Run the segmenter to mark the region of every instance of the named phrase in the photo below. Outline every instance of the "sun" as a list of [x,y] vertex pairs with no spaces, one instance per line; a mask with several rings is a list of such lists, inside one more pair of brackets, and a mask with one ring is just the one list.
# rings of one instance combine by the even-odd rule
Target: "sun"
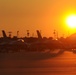
[[68,17],[67,16],[66,22],[68,26],[72,28],[76,28],[76,15],[72,15]]

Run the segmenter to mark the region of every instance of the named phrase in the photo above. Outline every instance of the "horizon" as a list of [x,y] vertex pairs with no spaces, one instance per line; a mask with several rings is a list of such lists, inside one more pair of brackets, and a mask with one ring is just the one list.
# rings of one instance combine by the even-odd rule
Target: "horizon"
[[[1,37],[3,37],[3,35],[2,31],[5,31],[7,37],[12,37],[10,38],[17,37],[19,38],[30,37],[28,38],[33,37],[38,37],[37,32],[37,31],[36,29],[35,34],[34,33],[30,33],[29,29],[28,31],[27,29],[26,32],[25,36],[21,36],[20,33],[20,31],[16,31],[14,36],[12,31],[8,31],[8,32],[4,30],[2,30],[0,36]],[[53,36],[50,36],[46,37],[48,36],[44,36],[43,37],[42,32],[41,30],[37,30],[42,34],[41,35],[44,39],[44,37],[48,38],[52,37],[53,38],[59,38],[64,37],[62,38],[72,37],[73,35],[73,38],[76,34],[76,33],[70,34],[69,31],[66,37],[65,37],[63,33],[63,36],[59,36],[58,33],[58,31],[57,33],[55,29],[53,32]],[[28,34],[29,32],[29,36]]]

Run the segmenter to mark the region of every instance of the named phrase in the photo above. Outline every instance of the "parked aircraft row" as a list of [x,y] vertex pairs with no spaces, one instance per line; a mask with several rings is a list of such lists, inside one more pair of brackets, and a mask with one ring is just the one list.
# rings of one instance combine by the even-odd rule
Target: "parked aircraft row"
[[39,31],[38,29],[37,32],[38,38],[31,38],[33,37],[29,38],[13,38],[7,37],[7,36],[4,30],[2,30],[3,38],[0,38],[0,52],[6,52],[13,51],[14,52],[22,50],[29,51],[42,51],[46,49],[51,49],[49,50],[61,48],[62,45],[61,44],[58,40],[44,40],[42,37],[40,32]]
[[63,41],[50,39],[51,40],[47,39],[43,39],[40,32],[39,31],[38,29],[37,32],[38,38],[32,38],[34,37],[26,38],[28,37],[24,38],[11,38],[7,36],[5,31],[3,30],[2,29],[3,38],[0,38],[0,52],[12,52],[25,51],[43,51],[48,50],[52,51],[56,49],[60,49],[63,50],[61,49],[67,50],[71,50],[72,52],[73,48],[76,48],[76,46],[74,43],[73,45],[69,43],[68,44],[66,40]]

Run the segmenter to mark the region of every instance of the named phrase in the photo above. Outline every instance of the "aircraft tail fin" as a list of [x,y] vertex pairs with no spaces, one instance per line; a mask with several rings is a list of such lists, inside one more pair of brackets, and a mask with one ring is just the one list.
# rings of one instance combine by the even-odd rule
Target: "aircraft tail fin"
[[6,38],[7,38],[7,36],[4,30],[2,30],[3,37]]
[[41,34],[39,30],[37,30],[38,39],[42,39],[42,38]]

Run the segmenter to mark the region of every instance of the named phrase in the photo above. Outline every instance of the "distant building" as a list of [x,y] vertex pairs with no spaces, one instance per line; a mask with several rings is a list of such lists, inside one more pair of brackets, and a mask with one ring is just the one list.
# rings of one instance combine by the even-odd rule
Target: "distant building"
[[73,34],[68,37],[70,40],[76,41],[76,33]]

